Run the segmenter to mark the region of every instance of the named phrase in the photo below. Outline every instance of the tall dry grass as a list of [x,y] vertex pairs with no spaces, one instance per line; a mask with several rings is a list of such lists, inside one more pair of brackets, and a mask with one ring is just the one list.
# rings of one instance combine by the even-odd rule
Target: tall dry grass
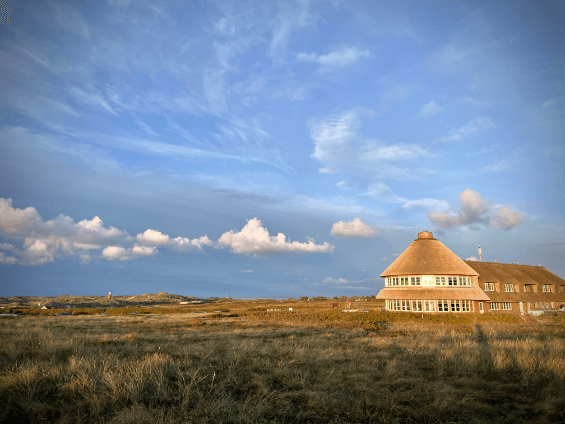
[[181,314],[137,316],[22,317],[0,320],[0,423],[180,423],[184,422],[235,423],[420,422],[424,423],[483,422],[565,422],[565,325],[559,321],[505,323],[475,321],[469,324],[412,321],[385,323],[374,329],[323,327],[315,320],[316,326],[277,324],[271,313],[269,322],[256,318],[231,318],[197,319]]

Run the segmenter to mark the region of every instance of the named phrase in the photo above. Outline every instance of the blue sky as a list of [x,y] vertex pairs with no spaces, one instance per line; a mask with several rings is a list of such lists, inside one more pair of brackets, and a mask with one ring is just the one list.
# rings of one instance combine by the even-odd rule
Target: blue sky
[[167,2],[113,0],[98,2],[8,2],[12,10],[11,23],[0,27],[0,295],[121,294],[167,292],[204,297],[290,297],[376,294],[384,286],[379,274],[425,229],[464,259],[475,256],[480,243],[484,260],[541,265],[565,279],[565,30],[565,7],[562,1],[520,2],[367,2],[353,1],[225,2],[221,1]]

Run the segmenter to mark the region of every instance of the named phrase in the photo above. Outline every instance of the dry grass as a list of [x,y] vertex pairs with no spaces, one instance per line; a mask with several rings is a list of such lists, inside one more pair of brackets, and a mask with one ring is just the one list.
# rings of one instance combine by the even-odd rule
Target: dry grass
[[393,323],[386,313],[350,314],[314,311],[294,314],[249,312],[245,317],[219,318],[198,317],[194,314],[107,316],[34,317],[3,318],[0,324],[0,422],[5,423],[170,423],[193,422],[226,423],[283,423],[410,422],[433,423],[473,422],[479,423],[565,422],[565,323],[558,319],[517,319],[513,322],[479,321],[474,317],[458,322],[456,318],[445,318],[445,323],[396,314]]

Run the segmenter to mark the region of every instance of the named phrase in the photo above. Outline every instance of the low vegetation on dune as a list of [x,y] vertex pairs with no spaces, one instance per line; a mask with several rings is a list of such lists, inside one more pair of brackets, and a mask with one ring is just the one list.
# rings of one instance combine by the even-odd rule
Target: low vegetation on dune
[[179,423],[190,422],[217,423],[439,423],[472,422],[478,423],[565,422],[565,321],[561,318],[510,317],[505,320],[473,316],[433,316],[376,312],[347,314],[318,308],[291,313],[287,311],[261,312],[247,306],[235,314],[145,314],[114,316],[44,316],[4,317],[0,322],[0,423]]

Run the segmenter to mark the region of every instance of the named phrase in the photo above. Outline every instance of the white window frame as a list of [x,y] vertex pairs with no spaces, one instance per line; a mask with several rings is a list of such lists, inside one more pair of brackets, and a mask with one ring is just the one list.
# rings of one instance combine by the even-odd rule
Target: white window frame
[[471,304],[469,300],[461,300],[461,312],[470,312],[471,310]]
[[514,289],[514,285],[509,283],[505,283],[504,288],[505,292],[511,293],[515,291]]
[[501,305],[502,306],[501,309],[504,310],[512,310],[512,307],[511,302],[502,302]]
[[437,301],[438,303],[438,312],[449,312],[449,300],[442,299]]
[[544,284],[542,287],[542,292],[545,293],[552,293],[552,292],[551,288],[552,289],[551,285],[547,284]]
[[425,300],[424,303],[424,311],[427,312],[434,312],[436,311],[436,307],[435,300]]
[[415,312],[421,312],[423,311],[422,302],[421,300],[412,300],[412,311]]
[[451,312],[459,312],[461,311],[460,306],[460,301],[458,300],[451,300],[450,302]]
[[446,278],[445,276],[436,276],[435,278],[436,282],[436,286],[445,286],[447,285]]
[[490,310],[500,310],[500,306],[499,302],[491,302],[490,305]]
[[399,301],[401,302],[400,303],[401,311],[410,311],[410,300],[403,299]]
[[494,288],[494,283],[489,282],[485,282],[483,286],[484,287],[484,291],[495,291]]
[[395,311],[400,311],[400,303],[399,299],[393,299],[392,302],[392,310]]

